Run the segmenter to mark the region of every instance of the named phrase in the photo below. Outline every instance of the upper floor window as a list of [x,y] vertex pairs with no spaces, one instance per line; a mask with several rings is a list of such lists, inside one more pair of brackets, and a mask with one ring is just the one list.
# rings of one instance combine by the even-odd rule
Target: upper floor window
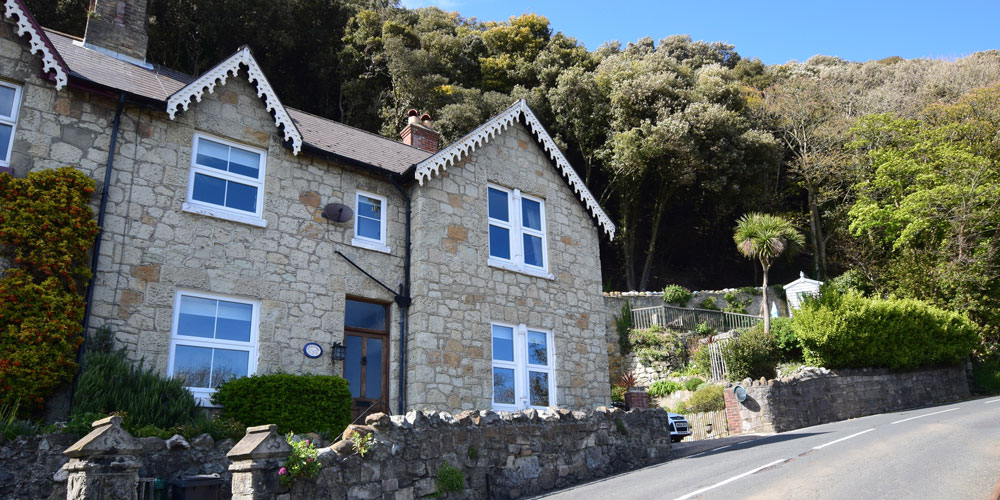
[[370,193],[358,191],[356,195],[355,214],[355,230],[352,245],[388,253],[390,249],[387,245],[387,237],[386,233],[387,225],[387,201],[385,197]]
[[521,193],[518,189],[511,190],[490,184],[488,188],[489,252],[489,264],[531,274],[547,275],[548,269],[544,201]]
[[168,372],[168,376],[180,378],[188,389],[201,401],[206,401],[218,386],[227,380],[254,374],[256,366],[257,334],[259,302],[209,294],[185,291],[177,293],[175,299]]
[[5,167],[9,166],[15,130],[21,99],[22,87],[4,82],[0,82],[0,167]]
[[261,150],[197,133],[194,137],[187,199],[183,209],[221,218],[263,226],[262,213],[266,152]]

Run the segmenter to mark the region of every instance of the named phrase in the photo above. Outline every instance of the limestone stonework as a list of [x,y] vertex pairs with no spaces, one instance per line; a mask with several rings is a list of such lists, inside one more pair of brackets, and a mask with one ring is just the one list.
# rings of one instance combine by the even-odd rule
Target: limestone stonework
[[[554,336],[556,395],[557,406],[569,408],[592,407],[610,402],[599,252],[598,228],[530,133],[519,122],[471,153],[469,157],[414,189],[413,221],[414,229],[414,299],[411,316],[413,334],[408,345],[407,399],[411,407],[443,410],[490,408],[492,404],[492,370],[491,321],[549,330]],[[490,183],[544,199],[549,277],[541,277],[489,266],[487,187]]]

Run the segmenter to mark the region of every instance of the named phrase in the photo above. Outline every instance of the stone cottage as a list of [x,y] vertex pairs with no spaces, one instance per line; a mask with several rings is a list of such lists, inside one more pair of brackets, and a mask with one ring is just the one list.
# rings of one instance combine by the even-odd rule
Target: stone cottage
[[95,201],[102,227],[87,319],[90,330],[106,324],[129,354],[169,376],[180,377],[206,405],[214,387],[228,378],[277,371],[342,375],[349,381],[357,414],[371,407],[399,412],[414,408],[456,411],[475,408],[592,407],[610,402],[598,238],[614,238],[615,227],[525,103],[520,101],[443,150],[429,117],[411,112],[400,143],[283,105],[246,46],[202,75],[188,76],[146,61],[146,0],[95,0],[83,40],[40,27],[21,0],[7,0],[0,29],[0,168],[18,177],[35,170],[72,165],[96,180],[101,198]]

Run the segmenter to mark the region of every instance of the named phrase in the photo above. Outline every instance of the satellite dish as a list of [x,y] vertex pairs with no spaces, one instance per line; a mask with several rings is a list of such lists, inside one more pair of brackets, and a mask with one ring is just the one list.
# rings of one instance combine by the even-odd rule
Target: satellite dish
[[345,222],[351,220],[354,214],[352,209],[347,205],[340,203],[332,203],[326,205],[322,211],[322,215],[333,222]]

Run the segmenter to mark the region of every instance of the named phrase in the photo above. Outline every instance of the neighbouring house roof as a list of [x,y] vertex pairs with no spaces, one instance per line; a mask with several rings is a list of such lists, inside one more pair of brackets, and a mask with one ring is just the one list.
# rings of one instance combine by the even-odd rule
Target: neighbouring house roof
[[[157,65],[151,65],[152,69],[143,68],[84,47],[80,39],[51,30],[45,30],[57,52],[63,56],[70,72],[74,77],[155,101],[162,101],[166,112],[168,100],[184,88],[192,85],[198,78]],[[401,174],[416,163],[428,157],[430,153],[394,140],[289,107],[284,107],[285,111],[300,134],[302,143],[318,150],[393,173]],[[227,60],[239,55],[239,51]]]
[[432,177],[450,165],[454,165],[490,141],[519,120],[523,120],[527,127],[544,151],[548,153],[555,166],[600,227],[606,232],[610,239],[614,238],[616,227],[589,190],[530,109],[524,99],[520,99],[507,109],[490,119],[462,138],[417,164],[415,168],[415,177],[421,185],[427,179]]
[[16,17],[17,31],[19,36],[27,35],[31,53],[41,56],[43,72],[47,74],[53,75],[57,90],[62,88],[67,84],[69,71],[67,66],[43,29],[34,18],[30,11],[21,0],[4,0],[4,17],[11,19]]
[[794,281],[787,284],[782,287],[786,290],[813,289],[818,289],[823,283],[822,281],[814,280],[806,277],[804,273],[800,271],[800,277]]

